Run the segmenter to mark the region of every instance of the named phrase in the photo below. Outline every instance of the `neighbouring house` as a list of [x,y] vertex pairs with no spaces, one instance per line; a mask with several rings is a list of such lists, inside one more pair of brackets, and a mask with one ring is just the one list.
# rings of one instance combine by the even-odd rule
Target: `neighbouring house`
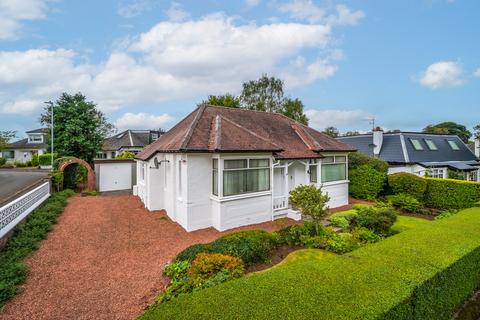
[[111,137],[105,139],[102,146],[102,150],[97,154],[97,159],[112,159],[126,151],[132,152],[136,154],[140,152],[145,146],[154,142],[163,134],[163,131],[155,130],[126,130]]
[[[360,152],[385,160],[389,163],[389,173],[406,172],[422,176],[428,175],[437,178],[448,178],[450,174],[458,174],[467,180],[474,181],[480,181],[480,164],[478,150],[476,155],[457,135],[432,134],[405,132],[397,132],[385,133],[379,127],[370,133],[352,136],[347,136],[336,138],[340,141],[348,144],[355,148]],[[478,147],[478,140],[475,145]]]
[[348,204],[348,153],[356,150],[350,146],[327,136],[280,114],[254,111],[250,110],[201,105],[170,130],[136,156],[137,166],[136,185],[133,189],[149,210],[165,209],[168,216],[189,231],[213,226],[220,231],[240,226],[259,223],[283,217],[300,218],[299,213],[290,207],[288,197],[289,191],[302,184],[315,184],[330,196],[329,207],[334,208]]
[[0,151],[0,156],[6,159],[9,163],[17,162],[21,162],[23,163],[31,160],[34,154],[40,155],[46,153],[47,147],[48,147],[45,141],[45,137],[47,133],[47,129],[41,128],[25,132],[28,137],[11,143],[10,143],[6,149]]

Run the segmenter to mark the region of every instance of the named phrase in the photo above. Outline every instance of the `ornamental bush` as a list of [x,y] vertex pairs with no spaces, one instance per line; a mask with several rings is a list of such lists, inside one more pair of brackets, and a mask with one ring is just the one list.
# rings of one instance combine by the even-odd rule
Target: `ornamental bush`
[[382,235],[386,235],[389,233],[390,229],[397,220],[397,213],[393,208],[389,207],[366,207],[356,210],[358,211],[358,215],[352,219],[351,224],[353,226],[363,227],[373,231],[378,234]]
[[387,196],[388,201],[396,208],[410,212],[417,212],[421,209],[421,204],[417,199],[412,196],[402,193],[400,193],[395,195]]
[[328,213],[328,209],[327,204],[330,199],[328,195],[322,193],[322,189],[317,187],[313,185],[300,185],[290,192],[289,199],[290,203],[296,208],[301,211],[302,215],[310,219],[314,222],[317,229],[317,233],[319,232],[318,228],[321,223],[321,221]]
[[0,157],[0,166],[2,166],[6,164],[6,158],[2,157]]
[[423,201],[425,193],[427,186],[427,181],[422,177],[412,174],[408,173],[400,172],[388,176],[388,184],[394,194],[402,193],[407,194],[415,198],[419,201]]
[[380,172],[387,173],[388,171],[388,163],[385,161],[381,159],[373,157],[357,152],[355,153],[350,153],[348,158],[349,166],[349,170],[353,170],[361,166],[366,165],[367,165]]
[[199,253],[192,263],[188,272],[188,276],[193,287],[201,287],[209,280],[217,275],[217,273],[221,272],[225,275],[227,275],[231,278],[239,278],[245,273],[244,262],[239,258],[221,254]]
[[480,200],[480,183],[449,179],[426,178],[427,188],[425,196],[425,205],[429,207],[441,209],[461,209],[475,206]]
[[387,177],[386,173],[375,170],[372,166],[368,165],[362,165],[349,171],[349,178],[350,182],[349,187],[349,191],[352,196],[359,199],[375,200],[384,188],[386,181]]

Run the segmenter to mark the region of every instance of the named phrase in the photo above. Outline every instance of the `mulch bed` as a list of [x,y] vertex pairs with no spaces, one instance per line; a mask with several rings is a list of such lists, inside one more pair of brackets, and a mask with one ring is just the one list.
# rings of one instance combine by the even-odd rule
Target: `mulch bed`
[[[174,258],[176,254],[193,244],[210,242],[224,234],[240,230],[261,229],[272,232],[297,222],[286,219],[230,230],[223,233],[211,228],[188,233],[177,224],[169,220],[163,212],[150,212],[144,208],[139,199],[130,195],[99,197],[73,197],[47,238],[41,242],[38,250],[27,259],[29,274],[24,284],[19,287],[20,293],[8,303],[0,314],[0,319],[131,319],[141,314],[146,307],[154,302],[156,296],[169,280],[161,274],[163,266]],[[274,263],[287,253],[278,252],[278,257],[271,257]]]

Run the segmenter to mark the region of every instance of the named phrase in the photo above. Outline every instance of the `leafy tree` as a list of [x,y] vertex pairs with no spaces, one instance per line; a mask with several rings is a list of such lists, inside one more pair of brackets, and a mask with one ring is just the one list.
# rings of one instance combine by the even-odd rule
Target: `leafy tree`
[[360,134],[360,132],[358,131],[348,131],[343,135],[346,136],[355,136]]
[[116,158],[121,159],[131,159],[135,157],[135,153],[130,151],[126,151],[116,156]]
[[446,134],[450,134],[459,136],[461,140],[467,143],[472,135],[470,131],[463,125],[453,122],[444,122],[434,125],[429,125],[423,129],[423,133]]
[[474,129],[474,136],[476,139],[480,139],[480,124],[476,125],[473,129]]
[[240,98],[228,93],[224,95],[209,95],[207,99],[207,100],[202,101],[202,104],[208,104],[218,106],[220,106],[238,108],[242,105],[241,104]]
[[298,99],[293,99],[287,98],[284,103],[281,113],[288,117],[297,121],[305,125],[308,125],[308,119],[306,115],[305,115],[303,111],[304,107],[303,103]]
[[283,110],[284,102],[283,81],[274,77],[268,77],[265,73],[260,79],[248,81],[243,83],[243,89],[240,97],[244,108],[254,110],[268,112],[275,112],[279,113]]
[[9,143],[10,143],[10,140],[16,137],[16,131],[0,131],[0,150],[7,148]]
[[[57,101],[53,102],[47,102],[45,107],[44,112],[41,116],[41,124],[51,126],[51,112],[53,107],[54,113],[54,145],[55,151],[60,157],[67,156],[74,156],[85,160],[90,163],[101,148],[103,140],[115,128],[106,119],[103,113],[97,109],[96,104],[90,101],[87,101],[85,96],[80,93],[73,95],[63,93]],[[50,133],[46,142],[50,144]]]
[[300,185],[290,192],[289,199],[293,206],[301,211],[302,215],[310,218],[315,223],[316,233],[317,235],[319,232],[319,227],[323,218],[328,214],[328,208],[327,204],[330,199],[328,194],[323,194],[321,187],[319,188],[313,185]]
[[321,132],[331,137],[335,138],[339,136],[339,132],[337,128],[332,126],[326,128]]

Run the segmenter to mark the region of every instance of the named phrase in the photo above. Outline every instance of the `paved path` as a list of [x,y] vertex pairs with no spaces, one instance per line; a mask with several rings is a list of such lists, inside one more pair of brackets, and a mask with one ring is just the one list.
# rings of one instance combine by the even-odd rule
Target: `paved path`
[[[155,295],[166,286],[167,281],[162,274],[162,267],[179,252],[192,244],[211,241],[223,234],[213,229],[207,229],[188,233],[177,224],[166,219],[163,212],[148,213],[138,198],[129,195],[125,196],[73,197],[46,240],[42,241],[39,248],[27,261],[30,269],[26,282],[20,287],[21,293],[8,303],[0,314],[1,320],[12,319],[132,319],[141,314],[145,307],[154,302]],[[248,227],[248,229],[259,228],[271,231],[285,226],[290,222],[281,220]]]
[[49,172],[43,171],[27,171],[27,172],[15,170],[6,170],[2,169],[0,172],[0,203],[5,199],[26,187],[47,176]]

